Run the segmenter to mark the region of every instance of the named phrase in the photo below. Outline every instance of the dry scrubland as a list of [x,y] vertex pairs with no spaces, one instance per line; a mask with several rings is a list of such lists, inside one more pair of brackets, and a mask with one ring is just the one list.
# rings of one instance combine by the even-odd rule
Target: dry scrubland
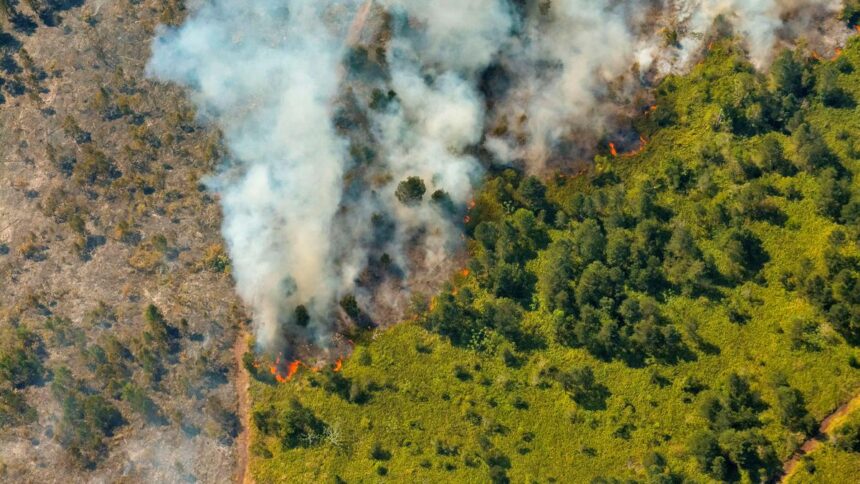
[[1,0],[0,8],[0,268],[0,482],[53,482],[104,478],[114,482],[169,482],[195,478],[205,482],[230,482],[233,471],[233,441],[238,429],[230,347],[236,326],[243,318],[232,291],[227,258],[220,246],[218,205],[200,186],[201,177],[212,171],[221,151],[218,133],[199,127],[182,91],[146,80],[143,70],[156,24],[181,22],[183,3],[174,0],[97,2],[21,1]]

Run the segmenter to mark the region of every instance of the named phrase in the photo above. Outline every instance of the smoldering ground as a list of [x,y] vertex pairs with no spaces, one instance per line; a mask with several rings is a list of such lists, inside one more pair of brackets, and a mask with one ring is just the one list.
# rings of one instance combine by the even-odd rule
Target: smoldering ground
[[[845,30],[835,20],[839,0],[655,0],[647,1],[599,0],[365,0],[252,0],[245,2],[211,0],[200,3],[178,29],[162,29],[154,42],[148,72],[155,77],[187,86],[202,119],[220,126],[230,153],[219,172],[207,182],[220,195],[224,217],[222,231],[229,248],[237,290],[253,312],[258,344],[273,352],[298,341],[325,348],[339,324],[349,318],[362,325],[396,320],[419,281],[429,290],[452,269],[451,255],[460,250],[460,229],[464,208],[487,163],[512,164],[540,173],[550,160],[556,165],[583,161],[598,138],[618,127],[616,121],[632,114],[642,89],[666,74],[687,68],[701,53],[715,22],[730,27],[745,43],[754,65],[765,68],[776,51],[797,41],[838,42]],[[403,204],[397,197],[397,185],[411,175],[424,181],[424,195]]]

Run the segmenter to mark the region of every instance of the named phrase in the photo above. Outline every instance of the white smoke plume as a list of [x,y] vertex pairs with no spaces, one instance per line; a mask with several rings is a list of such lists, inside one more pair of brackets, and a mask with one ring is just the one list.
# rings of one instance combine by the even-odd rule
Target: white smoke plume
[[[713,22],[721,17],[745,42],[754,65],[765,67],[778,47],[814,32],[841,7],[838,0],[380,0],[203,0],[180,28],[159,31],[148,68],[150,75],[187,86],[202,118],[221,127],[230,155],[221,172],[210,179],[210,187],[220,194],[224,213],[223,232],[232,260],[237,289],[253,311],[259,344],[272,351],[297,338],[324,347],[343,315],[336,304],[343,296],[354,293],[364,314],[356,319],[396,319],[413,282],[434,268],[442,275],[451,265],[445,261],[460,241],[458,221],[483,168],[473,152],[488,151],[497,163],[522,163],[537,172],[553,157],[569,159],[571,133],[603,134],[646,81],[689,66],[701,51]],[[428,189],[421,204],[401,204],[394,193],[398,183],[410,176],[420,176]],[[305,307],[311,320],[305,328],[295,308]]]

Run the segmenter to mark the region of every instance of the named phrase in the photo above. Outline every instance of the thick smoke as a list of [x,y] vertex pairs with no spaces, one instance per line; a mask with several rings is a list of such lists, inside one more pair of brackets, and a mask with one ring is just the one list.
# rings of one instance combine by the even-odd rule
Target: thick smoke
[[[397,319],[413,285],[438,281],[451,267],[450,257],[460,243],[459,226],[463,208],[484,168],[474,153],[489,153],[492,162],[517,164],[539,172],[549,159],[575,161],[575,141],[606,134],[643,86],[660,76],[689,66],[700,54],[715,20],[729,26],[745,41],[754,65],[766,67],[776,48],[804,36],[814,38],[816,29],[839,9],[839,0],[626,0],[246,0],[208,0],[199,5],[181,28],[162,30],[154,42],[149,74],[187,86],[202,118],[220,126],[231,155],[221,171],[209,183],[220,195],[224,213],[223,234],[228,244],[238,291],[253,310],[258,342],[269,350],[300,339],[323,347],[346,315],[337,304],[345,296],[354,294],[361,312],[347,311],[354,322],[362,324]],[[395,192],[399,182],[410,176],[419,176],[428,188],[421,203],[400,203]]]

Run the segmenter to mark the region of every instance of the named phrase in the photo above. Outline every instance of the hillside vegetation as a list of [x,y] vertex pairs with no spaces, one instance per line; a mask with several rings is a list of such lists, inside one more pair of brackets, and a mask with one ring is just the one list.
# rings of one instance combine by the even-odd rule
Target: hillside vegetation
[[[656,103],[635,124],[648,143],[641,152],[611,156],[608,141],[591,172],[581,177],[553,176],[546,182],[503,168],[488,175],[467,221],[470,262],[440,294],[426,300],[416,296],[411,320],[384,332],[356,334],[356,348],[342,371],[302,372],[287,384],[274,384],[261,370],[252,384],[251,474],[260,482],[309,482],[334,476],[335,482],[594,482],[767,481],[779,475],[783,463],[817,426],[817,422],[860,388],[860,168],[860,119],[855,101],[860,99],[860,43],[855,36],[839,58],[822,62],[801,51],[780,54],[769,74],[756,73],[734,40],[716,41],[704,61],[685,76],[666,78],[656,90]],[[821,464],[834,482],[847,480],[851,466],[833,466]]]

